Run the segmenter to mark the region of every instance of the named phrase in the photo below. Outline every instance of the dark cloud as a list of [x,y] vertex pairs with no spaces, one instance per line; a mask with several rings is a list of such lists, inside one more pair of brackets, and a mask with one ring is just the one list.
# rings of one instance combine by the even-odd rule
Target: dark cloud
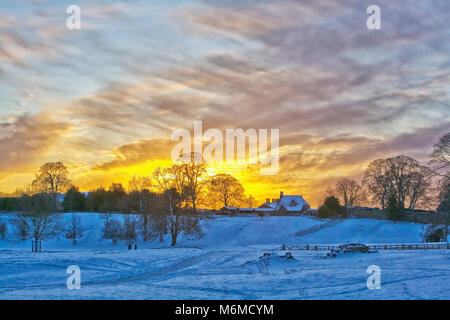
[[450,129],[450,121],[444,124],[436,127],[428,127],[419,129],[413,132],[407,132],[391,138],[371,138],[362,136],[340,135],[323,138],[317,141],[310,143],[298,148],[296,152],[289,152],[281,156],[280,161],[280,172],[300,172],[306,170],[310,170],[314,176],[316,171],[323,171],[345,169],[346,167],[366,165],[369,162],[378,158],[385,158],[403,153],[407,155],[413,154],[420,156],[420,160],[425,161],[432,148],[432,142],[437,140]]
[[43,157],[51,146],[60,139],[62,133],[66,131],[70,128],[67,124],[53,121],[43,114],[37,115],[23,115],[11,122],[0,124],[0,152],[1,156],[0,167],[0,171],[7,171],[14,168],[23,168],[33,165]]

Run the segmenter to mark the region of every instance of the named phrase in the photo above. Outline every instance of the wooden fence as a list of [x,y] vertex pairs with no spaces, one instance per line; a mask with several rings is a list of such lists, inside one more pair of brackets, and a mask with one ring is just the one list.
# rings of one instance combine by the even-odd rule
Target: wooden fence
[[[371,250],[420,250],[443,249],[450,249],[450,243],[421,243],[419,244],[383,244],[365,245]],[[332,249],[339,249],[339,245],[316,245],[307,244],[303,245],[282,245],[280,250],[290,250],[288,251],[297,250],[325,251],[329,251]]]
[[295,236],[300,237],[316,232],[325,228],[327,228],[335,225],[343,221],[342,219],[333,219],[325,223],[319,224],[301,231],[295,233]]

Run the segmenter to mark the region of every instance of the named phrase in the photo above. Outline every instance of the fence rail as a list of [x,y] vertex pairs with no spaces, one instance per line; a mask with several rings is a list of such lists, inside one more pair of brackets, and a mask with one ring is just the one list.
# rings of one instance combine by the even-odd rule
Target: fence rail
[[323,229],[328,228],[337,224],[343,221],[342,219],[334,219],[325,223],[319,224],[301,231],[295,233],[295,236],[300,237],[302,237],[309,234],[314,233]]
[[[420,250],[443,249],[450,249],[450,243],[423,243],[421,244],[394,244],[366,245],[371,250]],[[282,245],[281,250],[300,250],[323,251],[328,251],[332,249],[338,249],[340,245],[316,245],[307,244],[303,245]]]

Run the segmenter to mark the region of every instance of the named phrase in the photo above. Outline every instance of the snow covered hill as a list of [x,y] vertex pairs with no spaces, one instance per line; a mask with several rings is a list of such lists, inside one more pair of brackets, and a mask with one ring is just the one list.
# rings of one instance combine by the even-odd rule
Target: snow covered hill
[[[229,249],[259,247],[267,249],[285,244],[309,243],[314,244],[338,244],[350,242],[377,243],[422,243],[422,225],[413,223],[395,223],[388,221],[365,219],[348,219],[327,228],[299,237],[294,233],[316,226],[325,224],[329,221],[306,216],[267,216],[263,218],[259,217],[242,217],[214,216],[203,221],[204,237],[198,240],[188,240],[180,237],[178,247],[194,247],[206,249]],[[70,240],[65,239],[63,235],[43,242],[43,250],[80,250],[87,249],[91,250],[102,249],[127,250],[125,243],[119,241],[119,245],[112,245],[111,240],[102,239],[101,234],[104,221],[101,214],[93,213],[79,213],[82,225],[85,230],[83,238],[79,240],[77,245],[73,246]],[[0,240],[0,248],[19,249],[31,249],[30,241],[17,241]],[[146,242],[138,241],[139,248],[157,248],[170,246],[170,236],[166,235],[163,244],[156,240]],[[124,215],[114,214],[114,218],[122,220]],[[64,220],[69,220],[71,214],[63,214]]]
[[[62,237],[43,242],[43,253],[31,253],[31,241],[12,242],[7,240],[0,240],[0,299],[450,299],[450,255],[448,250],[413,251],[384,251],[368,254],[351,254],[331,259],[323,259],[324,252],[292,251],[293,259],[276,258],[286,252],[271,250],[285,244],[339,244],[351,242],[376,243],[421,243],[422,225],[412,223],[402,223],[365,219],[348,219],[299,238],[294,234],[328,222],[312,217],[297,216],[285,217],[234,217],[218,216],[205,220],[203,228],[205,235],[201,240],[188,240],[181,237],[177,247],[171,247],[168,235],[161,244],[157,239],[146,242],[138,241],[138,250],[129,251],[123,241],[114,246],[110,240],[101,239],[102,220],[101,215],[92,213],[81,213],[82,223],[86,230],[83,238],[74,246],[71,241]],[[78,265],[82,272],[81,290],[68,290],[66,286],[67,277],[66,268],[71,265]],[[381,290],[368,290],[366,283],[368,276],[366,270],[369,265],[378,265],[381,270]],[[267,252],[271,253],[271,257],[261,258]]]

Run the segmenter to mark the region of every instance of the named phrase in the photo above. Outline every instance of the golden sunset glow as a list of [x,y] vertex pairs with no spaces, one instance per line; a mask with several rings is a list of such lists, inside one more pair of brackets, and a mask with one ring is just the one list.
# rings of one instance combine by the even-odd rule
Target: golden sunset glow
[[194,121],[203,121],[203,130],[218,129],[224,134],[226,129],[279,129],[280,137],[279,171],[274,175],[260,175],[260,164],[222,162],[209,164],[208,175],[227,173],[237,178],[244,187],[247,196],[253,195],[258,202],[278,196],[280,191],[290,194],[301,194],[314,208],[322,201],[325,189],[344,176],[360,181],[367,164],[376,159],[405,153],[427,164],[433,144],[450,128],[449,95],[450,82],[448,33],[438,22],[411,26],[410,33],[399,27],[421,18],[418,13],[433,9],[424,4],[420,11],[389,2],[384,3],[385,10],[398,17],[395,21],[387,19],[382,30],[367,30],[363,9],[352,1],[338,6],[331,1],[320,6],[311,1],[246,1],[242,2],[176,1],[99,2],[79,1],[82,8],[82,29],[68,30],[65,24],[67,1],[54,2],[43,14],[39,4],[19,1],[8,5],[0,5],[0,193],[9,194],[31,182],[36,172],[44,162],[62,161],[68,168],[72,182],[83,191],[120,181],[125,187],[132,175],[150,176],[155,168],[172,166],[171,151],[176,142],[169,139],[174,129],[183,128],[192,132]]

